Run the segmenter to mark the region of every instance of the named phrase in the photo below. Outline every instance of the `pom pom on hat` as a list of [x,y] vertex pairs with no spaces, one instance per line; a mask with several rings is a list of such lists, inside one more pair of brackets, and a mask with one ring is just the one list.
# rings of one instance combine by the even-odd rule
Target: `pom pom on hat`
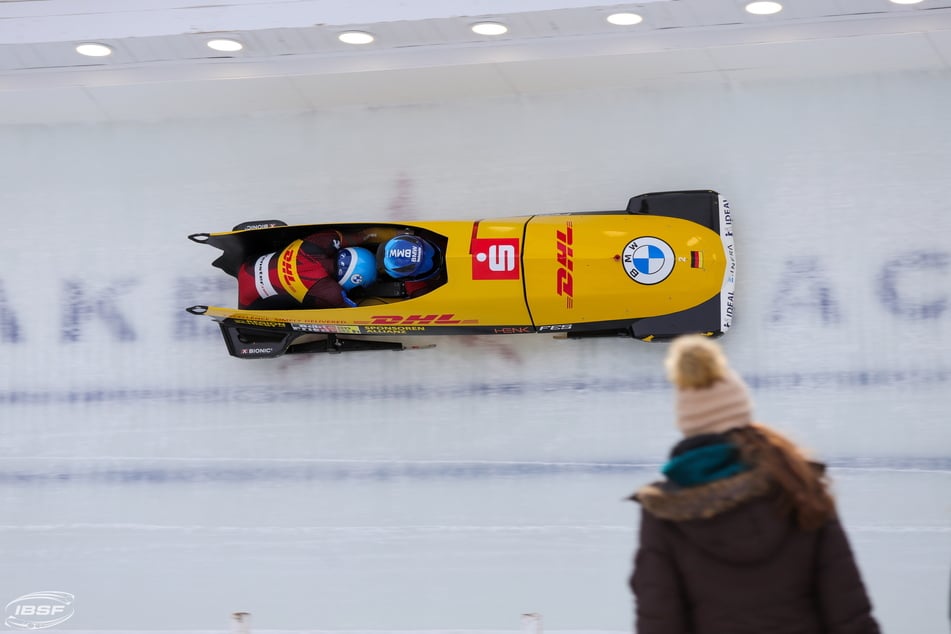
[[752,423],[752,404],[747,387],[741,378],[730,367],[720,347],[713,341],[701,335],[688,335],[677,339],[672,343],[665,362],[668,377],[676,388],[676,404],[677,426],[685,436],[712,433],[720,433]]

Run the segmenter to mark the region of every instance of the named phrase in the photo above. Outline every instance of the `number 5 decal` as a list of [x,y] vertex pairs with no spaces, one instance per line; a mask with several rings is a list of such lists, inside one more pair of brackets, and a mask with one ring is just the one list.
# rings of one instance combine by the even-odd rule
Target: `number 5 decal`
[[507,244],[501,245],[490,245],[488,252],[488,265],[490,270],[497,272],[504,272],[513,271],[516,267],[516,247]]
[[472,256],[472,280],[516,280],[520,278],[519,261],[519,240],[514,238],[482,239],[472,239],[470,251]]

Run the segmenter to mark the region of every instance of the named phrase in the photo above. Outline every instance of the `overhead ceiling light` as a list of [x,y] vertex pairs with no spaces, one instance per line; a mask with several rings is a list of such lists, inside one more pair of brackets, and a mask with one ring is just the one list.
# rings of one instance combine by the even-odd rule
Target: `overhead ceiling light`
[[609,15],[606,19],[610,24],[621,26],[629,26],[641,23],[643,20],[642,16],[634,13],[624,12],[626,13],[617,13]]
[[745,8],[747,12],[756,15],[771,15],[782,11],[783,7],[779,2],[769,1],[756,1],[748,3]]
[[891,2],[895,4],[906,5],[916,4],[921,2],[924,0],[890,0]]
[[374,41],[374,36],[369,33],[361,31],[348,31],[339,34],[338,39],[343,43],[359,45],[368,44]]
[[206,43],[208,47],[214,50],[224,52],[234,52],[242,50],[244,47],[240,41],[232,39],[219,38],[221,39],[214,39],[210,40]]
[[496,22],[481,22],[472,25],[471,30],[475,33],[481,35],[495,36],[504,34],[504,33],[508,32],[508,28],[503,24]]
[[111,55],[112,51],[111,47],[103,44],[95,43],[84,43],[76,46],[75,50],[81,55],[93,57],[103,57]]

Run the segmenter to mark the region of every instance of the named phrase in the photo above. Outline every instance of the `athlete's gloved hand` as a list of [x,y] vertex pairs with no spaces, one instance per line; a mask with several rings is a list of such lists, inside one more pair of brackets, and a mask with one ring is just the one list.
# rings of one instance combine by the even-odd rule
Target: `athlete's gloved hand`
[[342,298],[347,307],[357,307],[357,304],[350,299],[347,295],[345,291],[342,291]]

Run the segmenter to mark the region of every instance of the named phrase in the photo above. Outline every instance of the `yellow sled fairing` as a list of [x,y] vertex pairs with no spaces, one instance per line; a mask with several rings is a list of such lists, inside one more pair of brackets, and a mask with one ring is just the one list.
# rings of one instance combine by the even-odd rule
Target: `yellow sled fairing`
[[[720,236],[709,229],[678,218],[643,216],[568,215],[564,216],[536,216],[528,223],[525,242],[524,267],[528,300],[534,324],[538,326],[631,320],[680,312],[695,306],[720,293],[725,267],[725,259]],[[656,259],[659,271],[652,271],[649,265],[641,271],[634,266],[640,252],[650,250],[669,259],[666,263]]]

